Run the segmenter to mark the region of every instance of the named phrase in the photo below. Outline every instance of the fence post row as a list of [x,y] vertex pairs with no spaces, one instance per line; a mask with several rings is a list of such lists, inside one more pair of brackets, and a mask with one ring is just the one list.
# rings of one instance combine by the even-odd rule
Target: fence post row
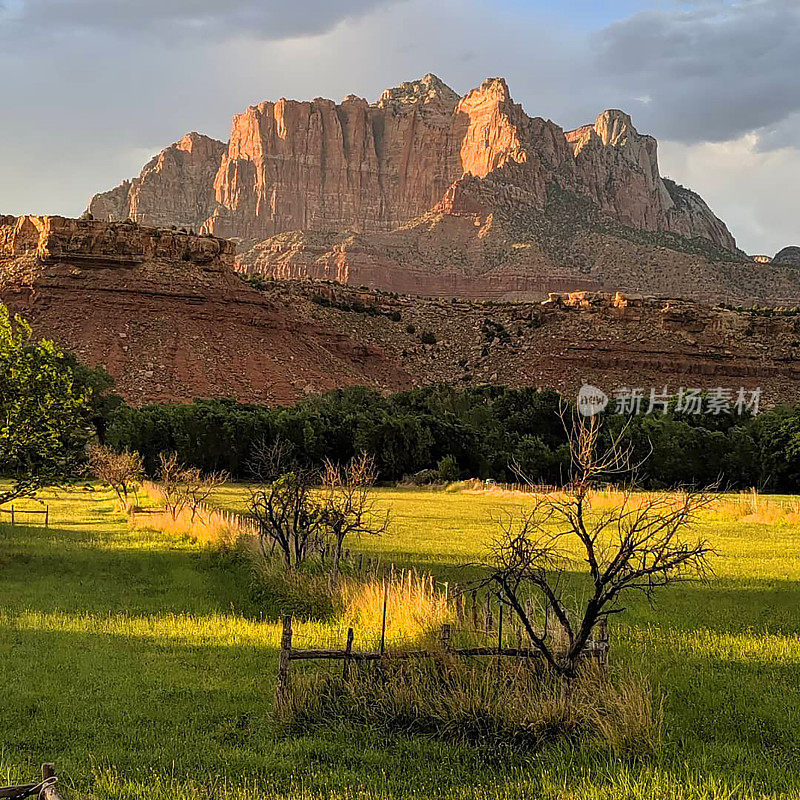
[[[342,677],[346,680],[350,677],[352,661],[380,661],[387,656],[385,645],[385,616],[382,628],[380,648],[375,652],[359,652],[353,650],[354,632],[352,627],[348,628],[345,647],[341,650],[292,649],[292,615],[284,615],[282,619],[283,627],[276,690],[276,700],[279,704],[288,700],[290,685],[290,661],[295,660],[313,660],[324,659],[343,660]],[[502,602],[498,614],[497,645],[492,647],[483,646],[463,648],[454,648],[452,644],[452,626],[447,622],[440,627],[440,644],[443,652],[467,657],[484,656],[504,656],[542,659],[544,655],[533,647],[523,648],[523,633],[520,625],[512,626],[516,634],[516,647],[503,647],[503,626],[504,610]],[[608,663],[608,627],[603,621],[598,623],[597,638],[593,640],[591,646],[582,653],[582,657],[595,659],[605,673]],[[391,658],[429,658],[434,652],[427,651],[399,651],[391,654]]]

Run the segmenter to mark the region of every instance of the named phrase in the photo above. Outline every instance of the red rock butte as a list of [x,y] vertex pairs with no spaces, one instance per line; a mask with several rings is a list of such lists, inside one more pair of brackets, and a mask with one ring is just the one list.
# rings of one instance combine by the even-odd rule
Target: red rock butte
[[759,276],[751,287],[745,259],[728,229],[697,194],[660,175],[655,138],[638,133],[629,115],[616,109],[602,112],[593,123],[567,132],[550,120],[529,116],[512,98],[503,78],[491,78],[461,98],[433,74],[385,91],[375,103],[350,95],[338,104],[331,100],[261,102],[234,116],[228,143],[191,132],[153,158],[136,178],[95,196],[88,207],[95,219],[190,229],[232,239],[237,242],[239,270],[284,278],[320,278],[384,289],[434,295],[522,298],[561,289],[625,290],[709,300],[786,300],[799,295],[792,271]]

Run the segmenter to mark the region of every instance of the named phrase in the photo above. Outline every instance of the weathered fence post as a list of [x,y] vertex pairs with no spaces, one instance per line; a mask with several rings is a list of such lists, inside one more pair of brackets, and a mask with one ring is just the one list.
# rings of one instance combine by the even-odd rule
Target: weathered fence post
[[388,584],[384,583],[383,613],[382,614],[382,625],[380,645],[380,655],[383,656],[385,652],[385,642],[386,620],[387,613],[388,591]]
[[364,557],[362,552],[360,555],[359,553],[358,566],[358,572],[360,576],[363,572],[363,563]]
[[46,506],[45,507],[45,528],[49,528],[49,505],[48,505]]
[[491,596],[487,592],[486,599],[486,631],[492,631],[493,627],[493,614],[491,606]]
[[61,796],[57,788],[57,777],[54,764],[50,763],[44,763],[41,768],[42,780],[43,785],[38,796],[46,800],[62,800]]
[[449,652],[451,649],[451,624],[446,623],[441,626],[441,641],[442,647],[445,652]]
[[477,594],[477,590],[473,590],[471,593],[471,613],[472,623],[473,629],[478,629],[478,617]]
[[533,604],[531,599],[528,597],[525,601],[525,613],[530,624],[532,628],[534,624]]
[[283,627],[279,660],[279,667],[277,684],[276,688],[277,702],[281,703],[287,699],[288,695],[290,676],[290,657],[292,646],[292,615],[285,615],[283,618]]
[[503,638],[503,619],[504,605],[501,599],[499,604],[498,619],[498,653],[502,650]]
[[345,650],[345,655],[343,665],[343,678],[346,682],[349,679],[350,655],[351,657],[354,634],[353,627],[348,628],[346,645]]
[[609,635],[607,620],[604,618],[597,622],[597,640],[600,647],[598,654],[598,661],[602,672],[606,673],[608,670]]
[[45,800],[61,800],[61,796],[56,787],[58,784],[58,778],[56,775],[56,769],[54,764],[42,764],[42,788],[38,795]]
[[14,526],[15,522],[15,513],[14,506],[12,503],[11,508],[11,525]]

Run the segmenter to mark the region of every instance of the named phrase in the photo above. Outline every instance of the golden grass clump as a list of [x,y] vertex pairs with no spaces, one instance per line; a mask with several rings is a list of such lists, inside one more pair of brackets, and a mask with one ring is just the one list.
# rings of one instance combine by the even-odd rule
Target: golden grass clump
[[181,510],[173,517],[169,512],[158,510],[147,511],[139,509],[131,512],[132,525],[136,529],[153,529],[178,538],[209,545],[232,546],[239,538],[241,533],[236,524],[225,520],[221,515],[213,511],[197,511],[193,514],[191,509],[187,507]]
[[602,675],[594,665],[587,665],[567,691],[562,680],[533,660],[503,659],[468,660],[442,652],[426,659],[386,659],[379,664],[354,666],[346,680],[340,673],[311,672],[294,675],[289,694],[277,708],[278,718],[290,732],[321,726],[362,726],[398,734],[428,736],[448,741],[536,750],[553,740],[581,741],[625,755],[646,755],[659,749],[663,735],[663,708],[644,679],[630,674],[622,678],[618,687]]
[[367,632],[371,646],[378,642],[382,625],[384,593],[386,594],[387,615],[386,642],[393,645],[416,644],[434,637],[443,623],[452,621],[452,611],[448,609],[442,594],[432,590],[428,581],[413,570],[407,570],[394,581],[386,584],[381,580],[373,579],[366,582],[350,576],[341,582],[339,589],[344,623],[361,632]]
[[800,524],[800,498],[790,497],[762,496],[756,488],[735,494],[721,495],[719,500],[711,507],[711,515],[719,519],[769,525],[795,525]]

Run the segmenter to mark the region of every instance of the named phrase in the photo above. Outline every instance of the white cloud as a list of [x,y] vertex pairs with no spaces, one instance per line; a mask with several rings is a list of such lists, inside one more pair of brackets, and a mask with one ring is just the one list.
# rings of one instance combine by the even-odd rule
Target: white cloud
[[662,172],[697,191],[732,230],[740,247],[750,253],[773,255],[784,246],[800,243],[800,196],[796,188],[800,185],[800,149],[789,147],[767,151],[760,150],[757,134],[749,134],[734,140],[720,143],[685,144],[667,141],[658,144]]

